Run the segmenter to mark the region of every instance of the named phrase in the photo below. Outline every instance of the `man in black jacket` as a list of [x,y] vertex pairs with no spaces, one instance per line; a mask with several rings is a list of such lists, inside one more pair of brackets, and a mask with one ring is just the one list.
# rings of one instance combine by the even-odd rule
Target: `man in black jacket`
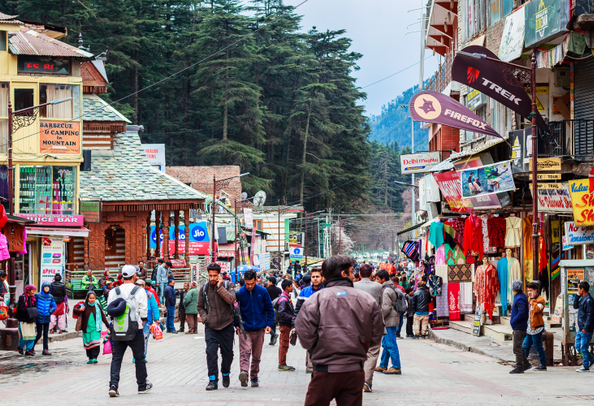
[[575,348],[582,354],[583,358],[582,367],[576,371],[579,372],[584,372],[589,371],[590,365],[594,362],[594,358],[589,351],[589,344],[592,338],[594,330],[594,300],[589,293],[590,286],[588,282],[583,281],[579,283],[578,295],[574,300],[574,308],[578,309],[578,330],[575,339]]
[[291,298],[291,294],[294,288],[292,281],[285,279],[282,283],[283,292],[279,298],[277,304],[277,317],[280,328],[279,359],[278,371],[295,371],[294,367],[287,365],[286,360],[286,356],[289,348],[290,334],[294,329],[294,307]]
[[50,317],[49,329],[52,334],[56,332],[56,326],[61,334],[64,332],[66,327],[67,302],[66,301],[66,289],[65,285],[61,280],[62,278],[60,274],[56,274],[54,280],[50,286],[50,293],[54,298],[57,307],[53,314]]
[[424,282],[420,282],[417,290],[414,294],[412,304],[415,312],[414,317],[414,325],[415,339],[422,338],[426,338],[428,331],[429,309],[429,304],[431,301],[431,295],[428,291]]
[[184,286],[183,290],[179,290],[178,293],[180,298],[179,311],[179,317],[180,327],[178,331],[179,332],[184,332],[185,328],[186,316],[184,301],[186,294],[189,290],[190,286],[188,282],[184,282]]
[[[277,282],[275,276],[268,276],[268,284],[266,288],[270,296],[271,301],[273,301],[279,297],[282,293],[282,290],[276,286]],[[276,322],[271,330],[270,341],[269,345],[275,345],[277,341],[278,335],[276,331]]]

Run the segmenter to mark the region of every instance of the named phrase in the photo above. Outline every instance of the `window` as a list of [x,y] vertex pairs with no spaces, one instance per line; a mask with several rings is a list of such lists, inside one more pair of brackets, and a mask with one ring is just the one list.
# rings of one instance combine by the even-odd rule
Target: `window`
[[19,56],[18,61],[18,71],[25,73],[59,74],[70,74],[70,59],[68,58],[37,56]]
[[24,214],[39,214],[74,215],[75,187],[75,183],[76,167],[50,166],[20,166],[20,212]]
[[54,101],[63,99],[72,98],[72,100],[65,101],[54,105],[45,106],[40,108],[40,117],[44,118],[65,119],[77,119],[81,117],[80,105],[80,87],[76,85],[56,84],[40,84],[40,104],[48,103]]
[[254,220],[254,228],[258,230],[263,230],[263,220]]
[[18,111],[30,107],[34,106],[34,89],[15,89],[14,94],[15,103],[13,111]]
[[6,35],[6,31],[0,31],[0,51],[5,51],[7,50]]

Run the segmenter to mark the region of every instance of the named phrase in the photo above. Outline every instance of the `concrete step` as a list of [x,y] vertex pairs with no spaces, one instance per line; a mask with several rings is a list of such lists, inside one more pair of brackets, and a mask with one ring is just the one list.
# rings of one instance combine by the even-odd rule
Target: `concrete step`
[[488,337],[496,341],[512,341],[512,331],[511,327],[506,325],[500,324],[496,324],[494,325],[483,325],[483,334]]
[[500,318],[501,325],[507,326],[511,328],[510,317],[505,317],[505,316]]
[[466,333],[472,335],[473,326],[473,322],[464,320],[458,321],[451,321],[450,319],[449,323],[449,327],[452,329]]

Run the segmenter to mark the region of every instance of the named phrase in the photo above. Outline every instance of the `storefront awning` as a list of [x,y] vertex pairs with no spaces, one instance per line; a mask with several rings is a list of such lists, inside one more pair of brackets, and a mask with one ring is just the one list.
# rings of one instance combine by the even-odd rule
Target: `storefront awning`
[[431,222],[422,222],[424,223],[420,223],[406,229],[397,232],[397,235],[401,235],[419,228],[426,225],[427,224]]
[[58,228],[38,227],[26,226],[27,235],[46,236],[58,236],[81,237],[88,237],[90,230],[84,227],[70,228]]

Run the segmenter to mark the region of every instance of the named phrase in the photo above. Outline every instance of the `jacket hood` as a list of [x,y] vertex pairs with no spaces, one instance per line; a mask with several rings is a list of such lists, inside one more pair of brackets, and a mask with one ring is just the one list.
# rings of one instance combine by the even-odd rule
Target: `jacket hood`
[[[45,295],[49,295],[51,291],[51,284],[47,282],[43,282],[40,293]],[[47,286],[50,290],[47,294],[44,292],[44,288]]]
[[353,281],[349,278],[341,278],[343,277],[339,278],[332,279],[328,281],[324,284],[325,287],[338,286],[348,286],[353,287],[354,285]]

